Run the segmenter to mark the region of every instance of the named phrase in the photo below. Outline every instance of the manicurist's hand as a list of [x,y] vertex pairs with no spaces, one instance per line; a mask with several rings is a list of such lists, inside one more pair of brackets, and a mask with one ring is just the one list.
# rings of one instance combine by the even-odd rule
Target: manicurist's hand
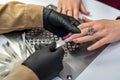
[[63,65],[62,62],[64,54],[64,50],[60,47],[57,49],[55,49],[56,45],[56,43],[52,43],[52,44],[47,46],[43,45],[37,45],[35,46],[36,50],[33,54],[33,55],[30,56],[27,60],[23,62],[23,66],[24,65],[29,68],[37,75],[40,80],[47,80],[45,79],[49,80],[54,77],[58,75],[61,70],[63,69]]
[[57,12],[51,9],[45,8],[44,9],[43,14],[43,18],[44,28],[47,30],[60,37],[62,37],[68,34],[69,33],[80,33],[80,30],[76,27],[81,23],[79,21],[74,18],[70,16],[65,15]]

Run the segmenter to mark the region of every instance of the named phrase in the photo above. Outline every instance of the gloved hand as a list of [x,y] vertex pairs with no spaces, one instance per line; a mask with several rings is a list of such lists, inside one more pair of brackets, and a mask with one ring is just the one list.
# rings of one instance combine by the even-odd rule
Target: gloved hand
[[34,54],[30,56],[27,60],[23,62],[23,65],[27,66],[29,68],[38,76],[40,80],[52,80],[50,79],[58,75],[61,70],[63,69],[63,65],[62,62],[64,54],[64,50],[60,47],[57,49],[55,49],[56,45],[56,43],[52,43],[50,46],[40,45],[35,46],[36,50]]
[[65,15],[57,12],[51,9],[45,8],[43,10],[43,20],[44,28],[47,30],[60,37],[62,37],[68,34],[69,33],[80,33],[80,30],[76,27],[81,23],[79,21],[70,16]]

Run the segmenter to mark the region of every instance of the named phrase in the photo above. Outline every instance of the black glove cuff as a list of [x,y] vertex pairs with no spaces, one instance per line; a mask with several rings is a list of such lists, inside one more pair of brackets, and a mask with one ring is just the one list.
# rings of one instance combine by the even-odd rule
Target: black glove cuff
[[[37,68],[36,70],[35,65],[36,65],[33,61],[34,65],[32,63],[31,65],[29,61],[33,62],[32,61],[32,58],[30,56],[26,61],[21,64],[27,67],[33,71],[37,76],[40,80],[50,80],[59,75],[60,71],[63,69],[63,65],[59,64],[56,68],[54,68],[56,71],[52,73],[48,74],[50,72],[45,71],[45,73],[42,69],[41,71],[41,68]],[[61,66],[61,68],[57,69],[57,68]],[[55,64],[57,64],[56,62]],[[42,66],[44,66],[43,64]],[[29,59],[29,60],[28,61],[28,59]],[[50,68],[51,70],[51,67]]]
[[[37,76],[40,80],[41,76],[40,70],[36,70],[34,65],[35,65],[37,64],[32,65],[34,64],[29,64],[30,62],[28,61],[33,61],[32,60],[30,56],[26,61],[21,64],[27,67],[33,71]],[[28,59],[29,59],[30,60],[28,60]]]

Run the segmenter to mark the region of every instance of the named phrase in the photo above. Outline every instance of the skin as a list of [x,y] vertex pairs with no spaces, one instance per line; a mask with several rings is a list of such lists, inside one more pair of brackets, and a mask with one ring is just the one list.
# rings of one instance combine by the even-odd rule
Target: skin
[[69,16],[72,16],[76,19],[78,19],[79,15],[79,11],[83,13],[84,14],[88,15],[89,13],[84,6],[82,2],[82,0],[59,0],[58,4],[57,11],[63,14],[65,14]]
[[[90,41],[97,40],[97,41],[86,49],[89,51],[91,51],[96,49],[106,44],[115,42],[120,40],[120,20],[109,20],[105,19],[97,20],[90,20],[84,17],[83,16],[83,20],[86,22],[78,26],[82,33],[78,34],[73,34],[71,37],[73,42],[74,41],[76,43],[84,43]],[[89,28],[90,26],[94,28],[94,34],[90,36],[91,35],[87,35],[88,30],[88,26]]]

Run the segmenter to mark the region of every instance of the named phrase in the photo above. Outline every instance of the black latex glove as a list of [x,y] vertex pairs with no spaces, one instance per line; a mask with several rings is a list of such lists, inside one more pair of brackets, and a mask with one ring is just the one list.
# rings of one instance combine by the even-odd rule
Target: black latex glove
[[80,30],[76,27],[81,23],[79,21],[70,16],[65,15],[57,12],[51,9],[45,8],[43,10],[43,18],[44,28],[47,30],[60,37],[62,37],[68,34],[69,33],[80,33]]
[[63,61],[64,51],[61,47],[57,49],[55,49],[56,45],[57,44],[53,43],[49,46],[42,45],[36,46],[35,45],[36,50],[34,54],[29,57],[26,61],[24,61],[23,65],[27,66],[29,68],[33,71],[34,71],[34,73],[38,76],[40,80],[51,80],[51,78],[52,78],[59,75],[59,73],[63,68],[62,59]]

